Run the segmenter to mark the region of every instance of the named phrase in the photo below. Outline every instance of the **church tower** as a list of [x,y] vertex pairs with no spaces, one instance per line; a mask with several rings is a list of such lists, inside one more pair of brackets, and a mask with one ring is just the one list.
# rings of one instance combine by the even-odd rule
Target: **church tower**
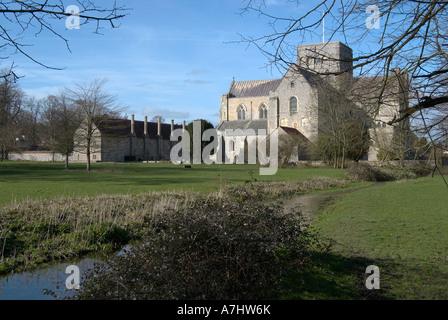
[[352,66],[353,68],[353,50],[339,41],[322,43],[313,44],[299,45],[297,51],[297,62],[298,66],[310,71],[315,72],[323,76],[328,78],[329,81],[340,85],[352,79],[353,75]]

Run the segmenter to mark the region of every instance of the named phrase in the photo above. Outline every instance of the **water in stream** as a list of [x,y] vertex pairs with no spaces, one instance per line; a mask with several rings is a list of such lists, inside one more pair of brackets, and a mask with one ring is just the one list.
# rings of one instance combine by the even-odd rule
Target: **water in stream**
[[[57,295],[62,297],[71,296],[74,292],[66,290],[65,281],[69,275],[65,273],[67,266],[74,264],[79,267],[81,275],[90,268],[99,260],[87,258],[80,261],[71,263],[69,262],[52,266],[42,270],[10,275],[0,279],[0,300],[55,300],[53,296],[44,294],[45,289],[53,291]],[[370,186],[356,189],[324,193],[303,195],[292,198],[285,202],[285,211],[293,208],[300,207],[305,216],[310,220],[338,197],[343,195],[367,188],[376,187],[384,185],[383,183],[377,183]]]
[[0,300],[53,300],[56,298],[51,295],[46,295],[44,292],[45,289],[53,291],[57,296],[70,296],[74,293],[66,289],[66,280],[69,275],[65,273],[66,269],[69,265],[75,265],[79,267],[81,274],[93,266],[93,265],[96,260],[89,258],[79,261],[71,263],[67,262],[62,264],[58,264],[41,270],[35,270],[35,271],[9,275],[0,279]]

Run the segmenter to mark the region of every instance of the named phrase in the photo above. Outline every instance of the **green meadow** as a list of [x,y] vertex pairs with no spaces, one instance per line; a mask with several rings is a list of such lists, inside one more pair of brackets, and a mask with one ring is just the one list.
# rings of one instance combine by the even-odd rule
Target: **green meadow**
[[[337,196],[318,212],[311,226],[325,243],[332,243],[328,251],[316,251],[313,255],[313,263],[303,272],[290,274],[287,282],[290,287],[289,293],[284,295],[283,299],[448,299],[448,189],[440,176],[386,182],[382,185]],[[243,184],[247,190],[262,190],[266,193],[274,194],[274,201],[286,194],[294,196],[309,192],[329,192],[328,188],[319,188],[319,177],[330,178],[334,181],[345,181],[331,189],[366,187],[374,183],[349,180],[344,170],[317,168],[280,168],[275,176],[259,176],[259,167],[252,165],[194,165],[189,169],[168,163],[148,164],[139,163],[117,164],[98,163],[93,165],[92,172],[86,172],[84,164],[71,164],[70,170],[64,170],[63,164],[14,162],[0,162],[0,207],[29,200],[43,200],[42,205],[20,206],[3,212],[10,217],[10,241],[32,247],[41,227],[43,236],[49,237],[49,227],[40,225],[47,204],[55,215],[59,214],[54,206],[58,204],[43,201],[52,199],[90,197],[95,206],[100,206],[101,199],[111,199],[111,210],[132,214],[125,219],[131,219],[134,208],[128,208],[128,203],[140,204],[142,213],[145,209],[144,194],[150,192],[154,198],[160,197],[160,210],[165,209],[164,199],[153,192],[166,191],[184,192],[191,191],[210,195],[224,186]],[[73,244],[65,230],[55,243],[42,242],[39,249],[27,249],[28,256],[35,254],[44,262],[42,250],[64,243]],[[380,290],[367,290],[365,285],[367,276],[366,267],[376,265],[380,271]],[[95,229],[92,221],[83,216],[81,209],[79,214],[86,222],[93,234],[100,232],[101,226]],[[34,221],[29,230],[19,227],[18,222],[27,220]],[[290,184],[264,184],[262,189],[256,182],[283,181]],[[26,256],[11,262],[11,267],[28,260]],[[101,195],[119,195],[124,198],[108,198],[94,197]],[[17,215],[17,219],[13,218],[14,212],[29,212],[30,218],[25,214]],[[302,187],[294,194],[298,182],[303,183]],[[85,249],[69,247],[74,253]],[[61,201],[62,205],[69,206],[71,202]],[[314,185],[307,186],[307,181],[315,181]],[[63,212],[77,211],[66,207]],[[18,231],[24,233],[23,239],[19,238]],[[235,194],[237,200],[245,194]],[[34,208],[37,216],[31,217]],[[133,220],[123,220],[124,225]],[[271,185],[273,190],[263,189]],[[67,224],[72,217],[66,216]],[[123,231],[119,225],[116,232]],[[112,237],[122,236],[121,232]],[[79,234],[84,230],[76,229]]]
[[333,177],[344,177],[344,170],[322,169],[280,169],[274,176],[260,176],[258,167],[254,165],[194,165],[189,169],[169,163],[146,164],[142,163],[122,163],[118,164],[102,163],[93,164],[91,173],[85,170],[85,164],[71,164],[69,170],[64,170],[64,165],[59,163],[7,162],[0,162],[0,206],[12,203],[19,203],[25,200],[45,200],[64,197],[74,197],[93,196],[103,194],[131,194],[144,193],[150,191],[193,191],[203,193],[208,193],[216,191],[224,184],[231,183],[242,183],[253,180],[262,181],[278,180],[277,181],[306,179],[318,176]]
[[[345,196],[328,208],[317,218],[315,225],[322,234],[334,240],[331,257],[327,257],[335,267],[340,276],[338,280],[339,288],[350,288],[354,282],[361,283],[363,270],[369,265],[376,265],[380,270],[381,289],[376,292],[377,296],[390,299],[448,299],[448,189],[440,176],[436,176],[404,181],[388,182],[385,186],[361,190]],[[329,268],[326,274],[331,277]]]

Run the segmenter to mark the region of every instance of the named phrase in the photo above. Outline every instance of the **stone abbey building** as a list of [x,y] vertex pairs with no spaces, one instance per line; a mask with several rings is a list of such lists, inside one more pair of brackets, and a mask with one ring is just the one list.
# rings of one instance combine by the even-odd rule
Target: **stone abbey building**
[[[228,92],[221,97],[219,131],[225,137],[225,129],[240,130],[253,129],[265,129],[268,133],[272,130],[281,129],[281,133],[289,134],[293,133],[301,135],[310,141],[316,138],[329,122],[325,118],[330,107],[341,107],[341,97],[331,97],[330,92],[345,92],[346,100],[344,104],[353,104],[357,110],[362,110],[364,119],[368,126],[371,137],[382,137],[377,139],[372,139],[369,153],[364,160],[377,161],[378,143],[392,143],[392,138],[398,127],[387,125],[399,112],[408,106],[408,95],[409,81],[406,75],[400,75],[398,69],[393,70],[388,78],[386,88],[383,87],[383,77],[377,77],[355,78],[352,71],[353,61],[352,49],[340,42],[330,42],[306,45],[299,45],[297,51],[297,63],[292,64],[281,79],[246,81],[232,81]],[[298,160],[302,154],[299,150]],[[382,98],[378,104],[380,94]]]

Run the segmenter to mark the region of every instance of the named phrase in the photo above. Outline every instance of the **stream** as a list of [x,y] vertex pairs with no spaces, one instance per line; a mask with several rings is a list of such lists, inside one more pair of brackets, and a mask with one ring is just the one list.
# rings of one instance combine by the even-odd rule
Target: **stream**
[[[74,292],[66,289],[66,280],[69,275],[65,273],[67,267],[71,265],[75,265],[79,267],[81,278],[84,272],[93,267],[94,263],[102,261],[90,257],[77,261],[70,261],[54,265],[43,269],[0,277],[0,300],[55,300],[55,296],[44,294],[45,289],[53,291],[57,296],[66,297],[72,296]],[[354,189],[312,194],[307,194],[294,197],[284,202],[285,210],[299,207],[307,220],[311,221],[326,207],[332,204],[341,196],[364,189],[382,186],[385,183],[376,183],[369,186]]]

